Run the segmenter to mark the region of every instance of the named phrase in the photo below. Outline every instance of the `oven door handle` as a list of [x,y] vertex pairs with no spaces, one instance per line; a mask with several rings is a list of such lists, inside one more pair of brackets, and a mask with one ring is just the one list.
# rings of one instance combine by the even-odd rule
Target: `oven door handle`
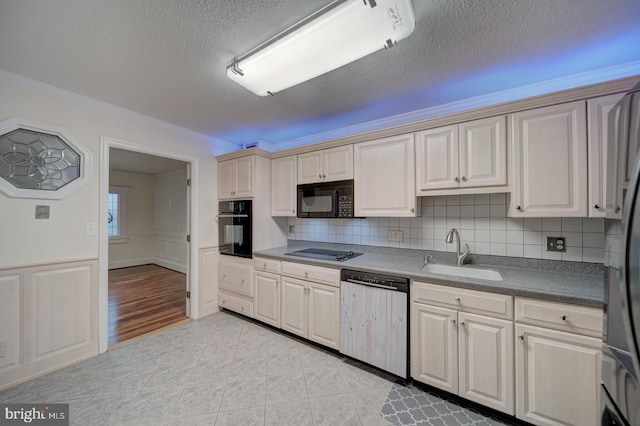
[[381,285],[362,281],[351,279],[347,279],[346,282],[363,285],[379,288],[398,291],[398,288],[393,286]]
[[232,214],[224,213],[220,213],[216,216],[218,217],[227,218],[247,218],[250,217],[246,214]]

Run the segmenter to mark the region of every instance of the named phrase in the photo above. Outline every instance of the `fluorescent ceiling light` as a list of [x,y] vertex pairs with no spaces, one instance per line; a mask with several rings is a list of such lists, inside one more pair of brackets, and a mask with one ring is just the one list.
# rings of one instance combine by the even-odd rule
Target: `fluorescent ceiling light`
[[394,46],[396,42],[409,36],[416,25],[411,0],[337,0],[327,6],[242,56],[237,58],[227,68],[228,77],[257,95],[262,96],[270,95],[308,80],[340,67],[381,49]]

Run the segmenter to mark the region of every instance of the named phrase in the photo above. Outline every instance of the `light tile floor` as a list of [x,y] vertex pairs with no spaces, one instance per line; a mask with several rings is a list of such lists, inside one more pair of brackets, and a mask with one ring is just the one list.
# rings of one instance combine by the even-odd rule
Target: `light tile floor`
[[115,350],[0,392],[0,402],[34,403],[47,402],[65,402],[70,404],[70,421],[72,425],[243,425],[275,425],[279,426],[328,425],[500,425],[505,424],[410,386],[395,384],[392,377],[234,315],[220,312]]

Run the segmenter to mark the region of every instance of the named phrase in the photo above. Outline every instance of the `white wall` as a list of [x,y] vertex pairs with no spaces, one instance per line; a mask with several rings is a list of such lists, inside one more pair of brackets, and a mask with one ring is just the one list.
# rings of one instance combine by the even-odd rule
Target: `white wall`
[[131,188],[127,191],[127,208],[126,212],[127,230],[127,241],[120,244],[109,244],[109,269],[152,263],[154,255],[155,193],[156,177],[151,175],[110,170],[109,175],[109,185]]
[[[0,367],[0,389],[9,385],[98,353],[99,347],[98,325],[100,315],[97,308],[103,289],[98,284],[99,276],[96,272],[99,255],[99,239],[97,235],[85,236],[85,223],[100,225],[100,188],[101,138],[124,141],[153,150],[158,149],[183,155],[194,159],[194,181],[202,182],[202,191],[194,194],[198,222],[193,224],[197,252],[217,246],[216,209],[216,162],[211,149],[202,137],[169,126],[157,125],[151,120],[144,121],[127,118],[123,112],[68,93],[35,84],[39,91],[29,89],[30,85],[19,83],[20,87],[0,82],[0,120],[16,117],[64,127],[93,154],[93,167],[89,183],[61,200],[15,199],[0,195],[0,276],[15,277],[0,280],[0,294],[25,294],[19,310],[26,313],[18,324],[0,328],[0,340],[7,340],[7,352],[28,363],[30,356],[39,356],[30,349],[47,337],[38,335],[37,317],[62,315],[68,304],[88,304],[92,307],[81,311],[81,317],[74,319],[74,323],[90,325],[79,338],[73,328],[57,330],[56,338],[63,342],[82,341],[82,352],[65,347],[50,346],[52,351],[45,356],[48,362]],[[63,304],[56,304],[54,298],[30,297],[34,290],[43,295],[48,294],[64,282],[73,282],[73,291],[66,291],[89,299],[70,300]],[[19,267],[41,268],[46,266],[49,279],[34,281],[27,277],[33,269],[20,269]],[[47,220],[34,220],[34,211],[37,204],[50,205],[51,217]],[[84,274],[75,273],[77,268],[68,266],[77,260],[89,261],[93,272]],[[217,286],[215,281],[198,282],[199,271],[210,270],[216,265],[197,265],[192,272],[196,281],[203,286]],[[214,307],[206,309],[207,313],[215,311]],[[205,290],[199,285],[200,295]],[[210,256],[202,259],[216,260]]]

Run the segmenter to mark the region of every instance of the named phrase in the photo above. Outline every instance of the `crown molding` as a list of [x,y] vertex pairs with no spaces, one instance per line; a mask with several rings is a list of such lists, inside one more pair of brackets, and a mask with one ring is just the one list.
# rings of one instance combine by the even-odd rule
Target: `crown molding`
[[572,75],[479,96],[438,106],[431,107],[329,131],[298,138],[275,144],[273,153],[301,147],[326,141],[334,140],[400,126],[479,109],[501,104],[523,100],[558,92],[636,76],[640,76],[640,60],[627,63]]
[[101,101],[33,79],[5,70],[0,68],[0,82],[16,87],[36,92],[56,99],[61,100],[101,112],[109,114],[164,130],[168,130],[182,134],[189,137],[194,138],[205,144],[210,148],[214,155],[218,155],[239,150],[242,147],[237,144],[208,136],[183,127],[178,126],[134,111]]

